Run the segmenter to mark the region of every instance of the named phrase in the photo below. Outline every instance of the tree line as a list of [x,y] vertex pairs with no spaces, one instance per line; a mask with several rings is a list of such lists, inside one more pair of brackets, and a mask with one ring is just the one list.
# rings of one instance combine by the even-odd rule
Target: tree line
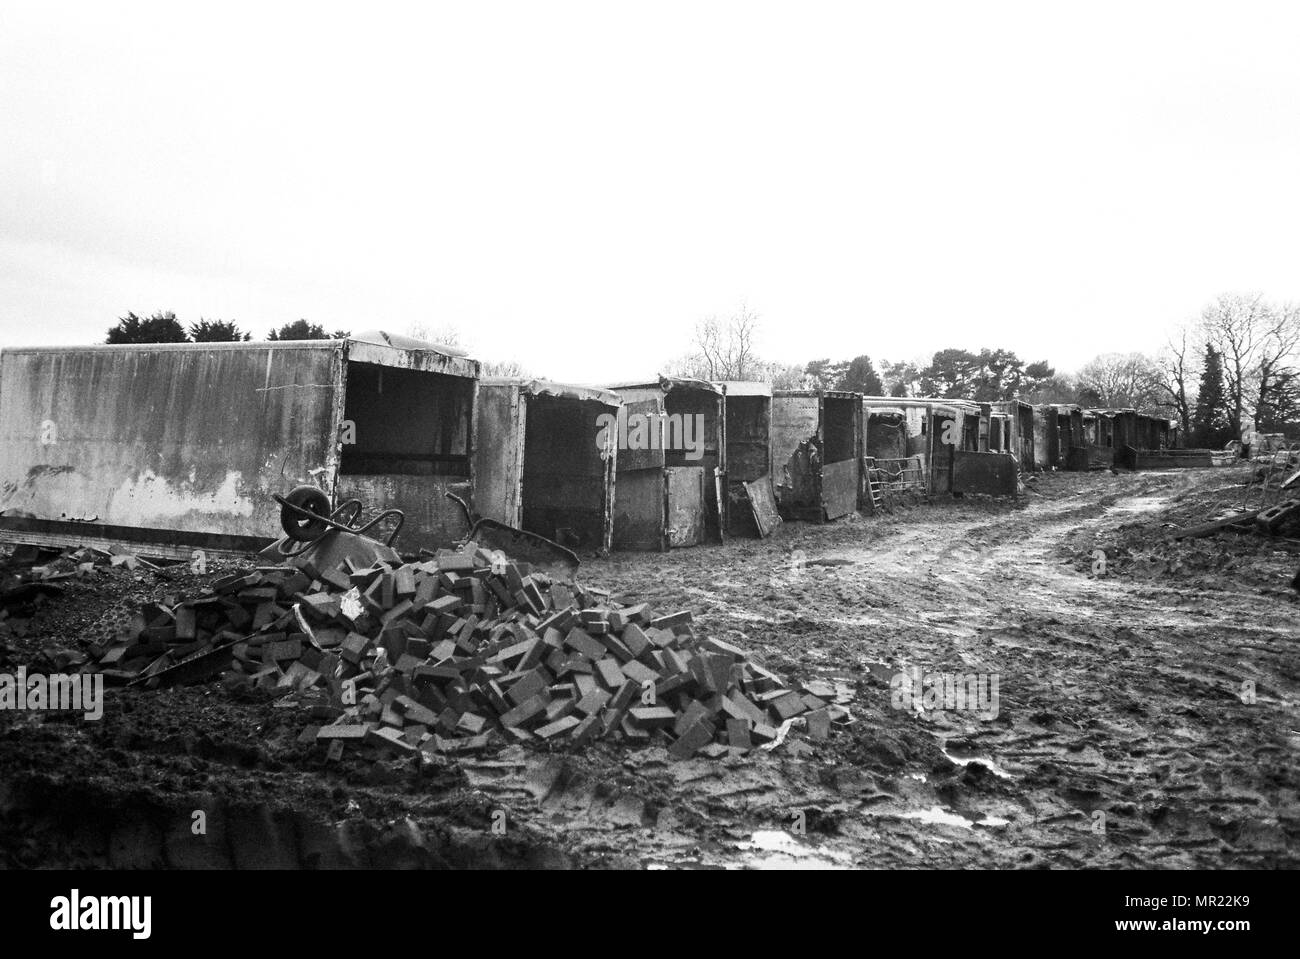
[[1129,408],[1178,420],[1189,447],[1220,448],[1250,429],[1300,438],[1300,305],[1268,302],[1261,294],[1222,294],[1198,316],[1175,326],[1160,353],[1114,352],[1098,354],[1073,373],[1059,372],[1045,360],[1026,362],[1009,349],[941,349],[925,360],[875,363],[866,353],[846,360],[815,359],[799,365],[763,361],[754,345],[760,318],[745,305],[729,318],[708,317],[697,324],[692,351],[674,362],[668,372],[710,380],[769,380],[776,389],[850,390],[876,396],[942,398],[994,402],[1017,398],[1030,403],[1076,403],[1088,408]]
[[[172,311],[159,311],[145,318],[130,311],[108,330],[106,343],[114,344],[237,342],[246,342],[252,340],[252,333],[241,329],[235,321],[211,320],[201,318],[185,327]],[[266,339],[272,341],[339,339],[348,337],[349,331],[334,331],[328,334],[322,326],[300,319],[269,331]]]

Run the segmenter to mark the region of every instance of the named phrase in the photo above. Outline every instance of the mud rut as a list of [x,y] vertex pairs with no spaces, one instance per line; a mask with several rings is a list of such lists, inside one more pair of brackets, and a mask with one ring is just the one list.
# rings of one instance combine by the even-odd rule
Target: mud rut
[[[807,758],[757,751],[746,758],[671,762],[664,751],[599,744],[580,753],[547,755],[512,747],[480,759],[443,766],[326,768],[315,751],[294,742],[303,720],[298,710],[233,701],[209,687],[121,697],[94,726],[8,721],[0,742],[0,852],[13,864],[316,866],[372,865],[722,867],[766,866],[955,867],[1295,866],[1299,828],[1296,603],[1217,578],[1215,588],[1088,573],[1077,546],[1081,533],[1143,521],[1193,478],[1173,474],[1046,477],[1020,507],[975,502],[935,504],[887,518],[783,527],[773,538],[660,554],[621,554],[585,565],[583,579],[669,609],[692,608],[701,631],[731,636],[790,679],[834,678],[854,686],[853,723]],[[889,683],[900,667],[999,674],[998,717],[892,709]],[[196,841],[187,827],[194,807],[209,809],[209,837]],[[1239,698],[1246,678],[1257,686],[1253,705]],[[492,833],[493,815],[505,811],[506,834]]]

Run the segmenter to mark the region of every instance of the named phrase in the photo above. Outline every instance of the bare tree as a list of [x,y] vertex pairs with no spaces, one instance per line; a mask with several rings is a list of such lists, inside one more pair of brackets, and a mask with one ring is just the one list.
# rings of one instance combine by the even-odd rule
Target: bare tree
[[1295,376],[1294,364],[1297,358],[1297,347],[1300,343],[1300,306],[1288,303],[1268,310],[1262,325],[1257,361],[1249,378],[1251,389],[1251,412],[1259,428],[1268,432],[1277,418],[1276,393]]
[[1188,342],[1191,331],[1185,323],[1171,335],[1155,364],[1155,385],[1163,405],[1172,409],[1180,422],[1183,436],[1190,437],[1192,412],[1196,401],[1197,358],[1194,349]]
[[409,325],[407,329],[407,335],[413,338],[450,347],[460,348],[464,345],[459,331],[454,325],[448,324],[436,327],[426,321],[417,321]]
[[481,372],[482,376],[501,377],[530,377],[528,370],[515,360],[507,361],[481,361]]
[[1222,294],[1202,312],[1202,324],[1206,339],[1222,354],[1226,391],[1231,409],[1234,432],[1239,435],[1244,427],[1251,376],[1259,357],[1262,342],[1270,323],[1270,308],[1263,300],[1262,294]]
[[751,379],[759,373],[759,363],[754,344],[759,317],[743,303],[738,312],[724,321],[713,315],[698,322],[695,331],[695,352],[681,361],[691,374],[710,381]]
[[1077,373],[1076,384],[1081,393],[1091,392],[1104,407],[1149,410],[1159,404],[1158,376],[1155,364],[1144,354],[1135,352],[1126,354],[1114,353],[1102,354],[1085,364]]

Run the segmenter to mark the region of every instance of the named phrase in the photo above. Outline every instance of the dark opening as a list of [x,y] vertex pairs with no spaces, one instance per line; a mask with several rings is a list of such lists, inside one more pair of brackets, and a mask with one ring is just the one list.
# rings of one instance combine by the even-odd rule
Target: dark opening
[[356,475],[418,475],[469,476],[470,418],[472,414],[473,379],[358,362],[348,362],[344,419],[352,426],[354,442],[343,445],[340,473]]
[[665,393],[662,441],[664,445],[665,467],[679,467],[704,468],[705,512],[705,532],[708,539],[720,539],[719,506],[714,472],[719,464],[718,434],[720,395],[706,390],[678,387]]
[[597,419],[600,414],[614,411],[598,402],[537,395],[529,400],[525,420],[525,446],[522,482],[523,529],[574,546],[600,548],[604,541],[605,509],[605,463],[595,441],[600,430]]
[[859,405],[856,398],[825,397],[823,400],[824,462],[828,464],[854,459],[856,455],[855,432],[855,408]]
[[727,472],[731,483],[752,482],[769,473],[770,399],[765,396],[738,396],[727,398],[726,405]]
[[665,414],[662,439],[665,449],[665,466],[715,467],[718,463],[718,417],[719,395],[702,390],[685,388],[677,388],[666,393],[664,399]]
[[902,459],[908,455],[908,445],[904,418],[896,415],[884,416],[877,414],[869,416],[866,433],[866,446],[865,455],[878,459]]

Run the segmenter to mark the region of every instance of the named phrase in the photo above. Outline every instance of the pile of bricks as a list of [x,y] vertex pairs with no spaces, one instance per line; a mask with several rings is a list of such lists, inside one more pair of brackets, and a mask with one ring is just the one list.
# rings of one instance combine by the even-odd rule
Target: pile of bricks
[[223,672],[228,685],[292,691],[309,708],[312,721],[302,739],[322,744],[333,760],[354,746],[366,755],[475,752],[505,742],[582,745],[602,737],[663,746],[675,757],[740,755],[756,747],[780,745],[797,722],[813,741],[826,739],[833,721],[848,716],[834,701],[845,693],[824,682],[793,689],[727,641],[696,638],[689,611],[656,616],[646,605],[620,606],[598,591],[551,580],[546,574],[469,544],[460,551],[444,551],[423,561],[403,564],[379,561],[360,569],[348,558],[337,568],[317,569],[308,561],[292,567],[260,568],[220,579],[203,598],[143,609],[138,634],[110,645],[98,662],[99,671],[148,683],[200,681]]

